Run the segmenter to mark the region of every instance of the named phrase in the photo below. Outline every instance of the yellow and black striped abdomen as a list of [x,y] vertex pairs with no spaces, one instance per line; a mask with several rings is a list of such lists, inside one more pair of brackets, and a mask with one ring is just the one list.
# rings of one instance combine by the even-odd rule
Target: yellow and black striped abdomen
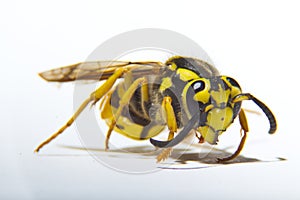
[[[114,130],[115,131],[123,135],[133,139],[140,140],[148,139],[157,135],[165,128],[166,123],[162,116],[161,105],[157,102],[153,102],[157,97],[158,94],[156,89],[153,89],[153,84],[145,83],[135,90],[134,94],[123,109],[121,114],[117,120]],[[128,77],[125,76],[125,80],[117,85],[111,94],[108,94],[108,97],[104,101],[104,106],[102,107],[101,116],[106,122],[109,125],[115,117],[114,114],[119,107],[119,103],[123,95],[130,85],[132,81],[129,73]]]

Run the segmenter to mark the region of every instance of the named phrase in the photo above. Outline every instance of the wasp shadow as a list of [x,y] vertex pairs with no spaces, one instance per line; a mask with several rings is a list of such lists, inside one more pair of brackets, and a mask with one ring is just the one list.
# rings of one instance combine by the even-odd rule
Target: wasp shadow
[[245,163],[260,162],[264,162],[261,160],[256,158],[246,157],[242,155],[240,155],[233,159],[225,162],[219,162],[218,159],[220,158],[224,158],[232,155],[233,154],[226,151],[220,152],[215,152],[211,151],[213,152],[199,153],[194,152],[190,153],[184,153],[180,155],[172,155],[170,156],[176,158],[176,162],[182,164],[186,164],[189,162],[197,162],[203,164],[230,164]]
[[[208,149],[211,151],[201,152],[197,152],[197,149],[192,152],[186,150],[182,148],[174,148],[170,156],[170,158],[174,160],[175,163],[180,164],[187,164],[190,162],[196,162],[200,164],[221,164],[218,162],[218,158],[224,158],[229,156],[233,153],[226,151],[232,147],[228,147],[225,149]],[[99,148],[89,148],[76,146],[66,145],[58,145],[58,147],[63,148],[82,151],[86,151],[94,153],[99,153],[107,156],[116,157],[121,157],[130,154],[140,155],[139,159],[140,158],[150,157],[152,158],[158,155],[160,151],[158,151],[151,146],[140,146],[126,147],[118,149],[113,149],[107,150]],[[244,156],[239,154],[235,159],[220,163],[223,164],[234,164],[245,163],[264,162],[268,162],[285,161],[285,158],[274,158],[274,160],[261,160],[257,158],[253,158]],[[44,154],[41,156],[90,156],[90,154],[73,154],[75,153],[67,154],[59,154]]]

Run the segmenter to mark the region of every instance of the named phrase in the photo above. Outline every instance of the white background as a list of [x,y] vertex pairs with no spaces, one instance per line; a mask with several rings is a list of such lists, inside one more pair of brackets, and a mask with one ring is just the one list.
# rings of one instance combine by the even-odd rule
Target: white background
[[[298,129],[299,97],[298,79],[300,35],[299,23],[300,15],[298,1],[127,1],[27,1],[1,1],[0,12],[1,97],[0,112],[1,127],[0,138],[0,153],[1,157],[0,174],[0,198],[21,199],[80,199],[84,198],[93,199],[147,199],[160,198],[213,199],[299,199],[300,193],[297,185],[299,181],[299,144],[300,134]],[[135,175],[117,172],[102,165],[91,157],[79,151],[61,148],[57,151],[53,151],[57,144],[80,144],[74,128],[43,150],[40,155],[33,154],[33,149],[69,117],[73,111],[72,98],[72,84],[63,85],[60,89],[43,81],[37,76],[38,72],[52,68],[82,61],[100,44],[114,35],[137,28],[158,28],[169,29],[183,34],[192,39],[205,49],[220,71],[237,79],[245,91],[252,93],[267,103],[277,116],[279,126],[277,134],[271,136],[267,135],[268,123],[264,116],[251,115],[249,120],[251,131],[243,155],[271,161],[210,167],[204,169],[182,170],[163,170],[156,173]],[[286,161],[275,162],[276,157],[284,157]],[[250,109],[258,108],[249,104]],[[239,134],[230,131],[230,135]],[[67,151],[72,154],[63,154]]]

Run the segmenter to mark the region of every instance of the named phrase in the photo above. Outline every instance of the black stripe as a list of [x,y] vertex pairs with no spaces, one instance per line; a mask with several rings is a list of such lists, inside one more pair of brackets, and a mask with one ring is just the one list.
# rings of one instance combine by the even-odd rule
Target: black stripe
[[119,98],[118,91],[118,87],[120,87],[120,86],[119,84],[117,88],[116,86],[116,88],[113,92],[111,96],[110,103],[113,107],[118,108],[119,106],[120,96]]
[[212,77],[218,75],[218,71],[211,65],[201,60],[193,58],[179,57],[175,57],[175,58],[168,61],[170,62],[166,64],[168,64],[172,63],[172,62],[176,64],[177,68],[182,68],[187,69],[192,71],[201,77],[207,78]]
[[140,134],[140,139],[142,140],[144,139],[148,139],[148,137],[147,137],[150,132],[150,130],[154,127],[158,125],[161,125],[155,122],[152,123],[146,126],[144,126],[142,132]]

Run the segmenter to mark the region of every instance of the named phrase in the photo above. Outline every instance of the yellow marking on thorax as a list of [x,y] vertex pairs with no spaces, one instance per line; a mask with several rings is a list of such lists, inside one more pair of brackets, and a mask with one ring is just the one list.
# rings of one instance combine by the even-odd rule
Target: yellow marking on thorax
[[172,65],[170,67],[171,70],[175,71],[177,69],[177,65],[174,63],[172,63]]
[[[192,117],[189,111],[187,103],[187,95],[182,95],[182,99],[183,107],[186,113],[188,118],[190,119]],[[190,84],[187,84],[183,90],[182,94],[183,92],[183,94],[187,94],[187,92],[190,86]]]
[[172,81],[170,77],[166,77],[162,79],[162,82],[160,87],[159,90],[161,92],[171,87],[172,85]]
[[188,81],[194,79],[198,79],[199,77],[198,75],[190,70],[181,68],[179,68],[176,73],[179,74],[181,80],[184,81]]

